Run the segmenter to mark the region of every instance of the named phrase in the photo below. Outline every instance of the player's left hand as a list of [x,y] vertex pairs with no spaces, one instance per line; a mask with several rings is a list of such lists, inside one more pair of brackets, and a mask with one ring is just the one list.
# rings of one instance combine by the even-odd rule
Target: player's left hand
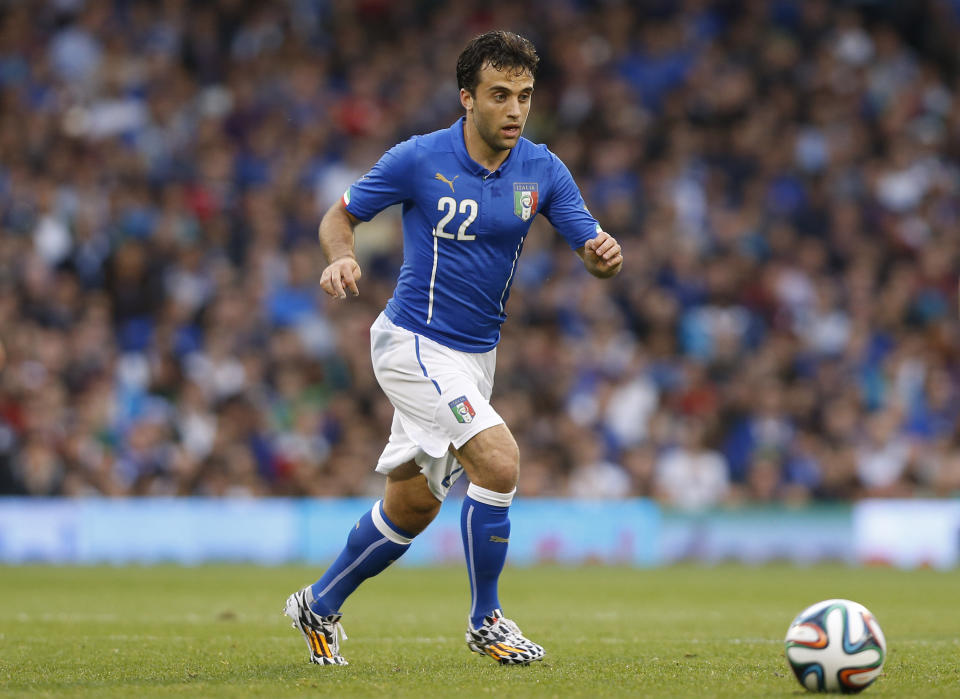
[[587,270],[595,276],[603,278],[611,277],[617,274],[622,266],[623,260],[621,247],[615,238],[604,231],[600,231],[597,236],[585,243],[582,257]]
[[359,264],[352,255],[344,255],[331,262],[324,270],[321,276],[320,283],[321,288],[331,297],[341,299],[346,298],[346,291],[350,291],[353,296],[359,295],[359,290],[357,284],[362,275]]

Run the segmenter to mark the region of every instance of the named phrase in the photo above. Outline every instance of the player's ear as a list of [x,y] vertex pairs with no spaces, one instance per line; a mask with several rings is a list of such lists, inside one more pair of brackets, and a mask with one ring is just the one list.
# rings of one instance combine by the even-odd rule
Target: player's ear
[[473,104],[473,96],[471,92],[464,88],[460,88],[460,101],[463,107],[468,111],[472,110]]

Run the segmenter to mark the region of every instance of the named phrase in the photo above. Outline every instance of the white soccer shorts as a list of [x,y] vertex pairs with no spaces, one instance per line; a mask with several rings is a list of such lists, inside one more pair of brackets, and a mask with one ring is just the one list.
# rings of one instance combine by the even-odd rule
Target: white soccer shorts
[[371,356],[376,379],[395,409],[390,437],[375,468],[377,472],[387,474],[404,463],[415,461],[427,479],[431,492],[442,502],[451,486],[463,472],[461,465],[449,451],[450,444],[458,449],[479,432],[504,422],[489,402],[494,380],[496,349],[481,354],[454,350],[395,324],[382,312],[371,327]]

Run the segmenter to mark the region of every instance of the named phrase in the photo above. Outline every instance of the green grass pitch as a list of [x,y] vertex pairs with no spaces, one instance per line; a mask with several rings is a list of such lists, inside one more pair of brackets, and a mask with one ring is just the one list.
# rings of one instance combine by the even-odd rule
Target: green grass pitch
[[463,568],[396,568],[367,583],[346,603],[344,625],[350,637],[342,646],[349,667],[310,666],[305,644],[279,612],[288,593],[317,577],[318,570],[301,567],[265,568],[251,566],[153,567],[0,567],[0,696],[219,696],[434,697],[805,696],[784,660],[782,639],[793,616],[811,603],[830,597],[848,597],[872,609],[886,633],[889,649],[884,675],[865,692],[867,696],[957,696],[960,692],[960,573],[923,570],[909,572],[877,568],[721,565],[716,567],[686,565],[648,570],[603,567],[507,569],[500,592],[507,613],[548,650],[544,661],[529,667],[503,667],[467,651],[463,639],[468,585]]

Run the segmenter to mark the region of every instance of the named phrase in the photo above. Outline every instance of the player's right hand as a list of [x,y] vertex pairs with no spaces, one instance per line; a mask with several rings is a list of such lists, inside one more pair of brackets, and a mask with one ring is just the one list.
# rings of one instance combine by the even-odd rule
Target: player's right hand
[[346,290],[349,290],[354,297],[360,294],[356,283],[362,276],[360,267],[355,258],[348,255],[332,261],[324,270],[320,280],[321,288],[330,296],[336,298],[346,298]]

